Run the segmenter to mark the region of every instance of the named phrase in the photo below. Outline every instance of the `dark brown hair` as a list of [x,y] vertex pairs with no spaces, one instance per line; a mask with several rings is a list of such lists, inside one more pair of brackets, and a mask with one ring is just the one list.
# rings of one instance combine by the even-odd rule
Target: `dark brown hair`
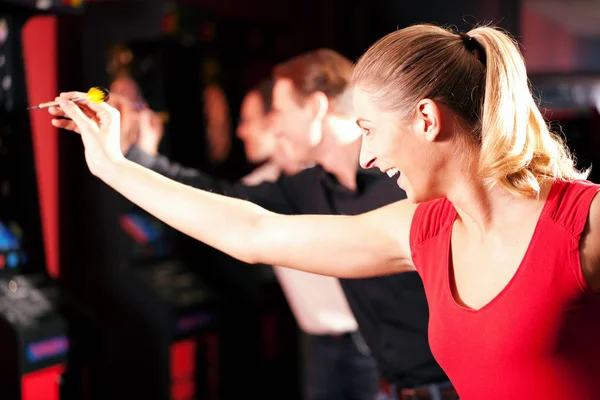
[[257,93],[260,97],[262,101],[263,105],[263,111],[265,115],[270,112],[272,108],[272,95],[274,84],[274,79],[267,79],[262,81],[257,85],[251,89],[251,92]]

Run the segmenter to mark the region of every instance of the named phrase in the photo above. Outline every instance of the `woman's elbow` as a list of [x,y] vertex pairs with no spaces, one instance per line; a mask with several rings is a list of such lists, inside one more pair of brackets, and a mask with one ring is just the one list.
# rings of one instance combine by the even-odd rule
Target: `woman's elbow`
[[260,264],[266,264],[266,249],[270,248],[268,241],[265,237],[264,219],[264,215],[254,215],[248,222],[242,234],[233,239],[236,243],[232,246],[236,249],[234,257],[243,262],[251,265]]
[[261,212],[254,216],[248,225],[249,227],[244,238],[241,238],[244,242],[242,246],[244,250],[241,255],[241,260],[249,264],[267,264],[269,265],[277,263],[276,256],[277,249],[283,246],[277,242],[277,237],[274,233],[276,226],[274,223],[277,216],[269,212],[265,213]]

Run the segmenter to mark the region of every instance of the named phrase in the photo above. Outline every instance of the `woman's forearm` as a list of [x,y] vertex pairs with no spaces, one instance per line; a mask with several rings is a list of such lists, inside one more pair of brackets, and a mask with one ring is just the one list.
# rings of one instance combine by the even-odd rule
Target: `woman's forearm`
[[178,183],[128,160],[113,163],[109,173],[104,173],[99,175],[102,180],[125,197],[159,219],[176,229],[245,262],[252,263],[260,262],[252,245],[252,238],[256,236],[256,232],[261,215],[270,214],[265,209],[246,201],[231,198],[197,189]]
[[111,163],[110,173],[106,172],[98,174],[104,181],[127,198],[172,227],[233,257],[251,264],[260,263],[283,266],[324,275],[349,278],[367,277],[404,271],[412,268],[410,261],[399,248],[396,234],[382,235],[380,229],[389,219],[390,209],[359,216],[339,216],[309,215],[287,216],[275,214],[247,201],[231,198],[193,188],[171,180],[128,160]]

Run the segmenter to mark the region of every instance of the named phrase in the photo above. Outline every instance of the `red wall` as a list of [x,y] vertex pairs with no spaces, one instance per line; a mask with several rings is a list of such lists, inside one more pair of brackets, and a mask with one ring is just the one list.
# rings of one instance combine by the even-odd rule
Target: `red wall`
[[[59,268],[58,171],[58,130],[51,126],[49,114],[44,110],[33,110],[30,115],[33,139],[33,148],[35,159],[43,234],[48,272],[54,277],[58,276]],[[57,19],[53,16],[36,16],[29,20],[23,31],[23,54],[26,67],[26,78],[29,101],[31,105],[51,100],[57,96]]]

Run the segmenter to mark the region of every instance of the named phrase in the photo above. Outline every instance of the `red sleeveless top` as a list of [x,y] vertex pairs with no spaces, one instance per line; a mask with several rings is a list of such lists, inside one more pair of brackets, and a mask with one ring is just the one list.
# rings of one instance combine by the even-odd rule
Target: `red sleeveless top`
[[422,277],[430,309],[429,334],[430,345],[434,356],[451,380],[462,400],[491,400],[524,399],[557,400],[573,399],[582,400],[600,400],[600,295],[591,291],[582,273],[579,258],[579,241],[585,226],[590,205],[600,186],[584,181],[555,183],[551,189],[525,255],[516,273],[505,288],[492,300],[478,311],[466,308],[456,303],[451,290],[451,268],[450,247],[452,227],[457,215],[453,206],[446,198],[419,205],[414,215],[410,237],[412,256],[416,267]]

